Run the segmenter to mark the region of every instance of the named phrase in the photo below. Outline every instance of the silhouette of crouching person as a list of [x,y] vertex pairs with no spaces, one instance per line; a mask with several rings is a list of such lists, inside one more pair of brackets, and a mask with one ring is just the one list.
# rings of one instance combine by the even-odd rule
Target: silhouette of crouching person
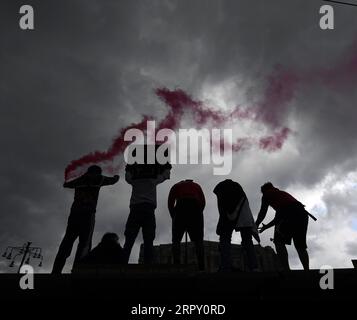
[[97,268],[109,266],[116,266],[121,265],[126,263],[123,250],[119,242],[119,238],[117,234],[113,233],[106,233],[102,238],[100,243],[84,257],[77,263],[76,267],[76,271],[81,271],[92,267]]
[[115,184],[119,179],[118,175],[111,177],[102,176],[102,170],[97,164],[89,167],[86,173],[80,177],[69,182],[65,182],[63,186],[67,188],[75,189],[74,201],[72,205],[65,234],[60,246],[54,262],[52,273],[57,274],[61,273],[68,257],[70,256],[75,240],[79,237],[79,241],[74,261],[73,267],[75,267],[76,263],[90,251],[95,222],[95,217],[96,209],[100,188],[103,186]]

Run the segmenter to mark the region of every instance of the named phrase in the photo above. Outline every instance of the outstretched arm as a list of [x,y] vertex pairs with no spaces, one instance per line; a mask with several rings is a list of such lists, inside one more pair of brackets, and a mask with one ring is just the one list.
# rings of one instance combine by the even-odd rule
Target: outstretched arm
[[265,225],[263,223],[263,225],[259,232],[261,233],[268,229],[272,227],[276,224],[276,219],[275,217],[272,221]]
[[264,198],[264,195],[262,198],[261,207],[256,221],[256,225],[258,228],[261,222],[265,219],[268,209],[269,206],[267,202]]
[[156,182],[156,184],[159,184],[165,181],[166,180],[170,179],[170,169],[165,169],[162,173],[157,175]]
[[75,179],[68,182],[64,182],[63,187],[65,188],[69,188],[73,189],[81,186],[85,184],[85,180],[83,176],[82,176],[80,177],[79,177]]
[[114,175],[116,176],[110,177],[103,176],[102,182],[101,185],[102,186],[112,185],[118,182],[119,180],[119,175]]

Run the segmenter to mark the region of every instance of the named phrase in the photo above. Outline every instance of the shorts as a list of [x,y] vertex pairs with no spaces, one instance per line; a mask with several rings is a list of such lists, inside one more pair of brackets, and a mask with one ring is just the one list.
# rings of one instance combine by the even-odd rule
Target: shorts
[[198,208],[195,202],[186,201],[179,204],[174,211],[172,229],[172,242],[180,242],[185,232],[187,231],[192,242],[193,241],[203,241],[204,225],[204,220],[202,211]]
[[309,217],[304,209],[301,205],[297,206],[298,205],[289,207],[276,214],[282,217],[280,221],[276,224],[274,234],[274,238],[275,242],[281,242],[285,244],[290,245],[292,240],[294,241],[294,246],[299,249],[307,249],[307,243],[306,239],[308,226],[308,221]]

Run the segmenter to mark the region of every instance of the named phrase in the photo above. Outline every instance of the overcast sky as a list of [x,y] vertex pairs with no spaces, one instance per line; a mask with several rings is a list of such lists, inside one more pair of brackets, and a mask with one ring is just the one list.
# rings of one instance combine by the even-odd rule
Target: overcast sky
[[[254,101],[259,101],[277,67],[297,75],[301,81],[293,90],[293,96],[280,112],[282,124],[288,126],[293,132],[280,150],[272,153],[254,148],[234,154],[233,170],[229,177],[240,182],[245,189],[255,216],[260,206],[260,185],[268,180],[297,196],[318,219],[318,223],[310,220],[308,240],[312,268],[328,264],[334,267],[352,267],[350,260],[357,257],[357,131],[356,120],[357,48],[357,8],[335,4],[335,31],[322,31],[319,27],[319,7],[326,2],[315,0],[207,0],[183,1],[176,0],[106,1],[95,0],[27,1],[35,10],[35,31],[22,31],[18,25],[20,1],[8,0],[0,3],[1,39],[0,62],[0,148],[0,190],[2,207],[0,217],[0,250],[29,241],[44,249],[44,268],[36,270],[46,272],[50,270],[65,229],[74,192],[62,188],[64,169],[70,161],[95,150],[106,150],[120,129],[142,119],[143,114],[155,116],[159,120],[165,116],[166,108],[153,92],[157,87],[180,88],[208,105],[227,110],[238,105],[247,105]],[[216,241],[215,229],[218,215],[213,187],[225,177],[213,176],[211,166],[188,166],[178,165],[173,168],[171,179],[158,187],[157,230],[156,244],[171,242],[171,223],[166,206],[169,188],[179,180],[190,177],[201,184],[207,199],[205,214],[205,239]],[[93,244],[97,244],[104,232],[117,232],[123,245],[125,224],[129,210],[130,187],[122,178],[117,185],[101,189]],[[262,235],[262,245],[271,245],[272,229]],[[292,268],[301,268],[295,252],[290,250]],[[142,240],[140,235],[131,260],[137,262],[138,246]],[[0,271],[8,271],[7,261],[1,260]],[[242,132],[243,124],[235,123],[233,129]],[[234,243],[240,243],[239,236],[234,236]],[[259,128],[250,128],[246,135]],[[70,270],[70,259],[65,271]]]

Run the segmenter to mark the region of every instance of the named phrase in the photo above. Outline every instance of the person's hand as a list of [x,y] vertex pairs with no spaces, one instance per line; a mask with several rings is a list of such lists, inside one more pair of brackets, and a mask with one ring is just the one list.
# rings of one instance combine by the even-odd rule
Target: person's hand
[[259,233],[260,233],[264,232],[267,228],[266,229],[266,225],[262,224],[262,226],[259,231]]

